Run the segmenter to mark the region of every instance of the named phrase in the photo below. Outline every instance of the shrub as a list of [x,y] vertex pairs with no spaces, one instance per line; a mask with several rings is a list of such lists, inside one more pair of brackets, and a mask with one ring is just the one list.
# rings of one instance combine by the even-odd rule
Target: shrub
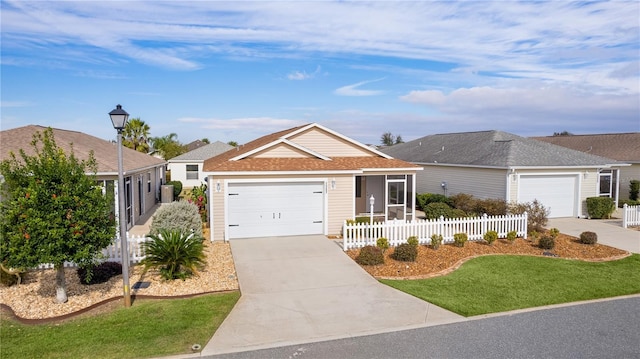
[[546,208],[539,202],[536,199],[532,202],[511,204],[507,207],[509,207],[508,212],[512,214],[522,214],[527,211],[528,215],[527,224],[529,232],[533,231],[542,232],[545,225],[547,224],[550,211]]
[[408,243],[403,243],[396,247],[395,247],[394,251],[390,257],[396,260],[407,262],[412,262],[416,260],[417,256],[417,246],[414,246]]
[[580,234],[580,240],[579,238],[580,243],[592,245],[597,243],[597,234],[593,232],[589,231],[585,231]]
[[531,231],[533,232],[528,233],[529,239],[531,242],[535,242],[539,239],[540,235],[541,234],[536,231]]
[[160,273],[162,278],[167,280],[184,279],[196,273],[198,268],[203,266],[205,262],[204,247],[202,242],[203,238],[188,232],[176,230],[161,229],[158,234],[148,235],[153,240],[144,242],[142,246],[146,256],[141,262],[146,268],[153,267],[160,267]]
[[18,284],[21,280],[21,273],[9,273],[4,270],[5,269],[0,269],[0,282],[3,286],[8,287]]
[[417,247],[419,245],[419,241],[417,237],[415,236],[411,236],[407,239],[407,243],[410,245]]
[[552,236],[545,235],[539,238],[538,245],[540,248],[550,250],[554,248],[555,244],[555,240]]
[[170,185],[174,186],[173,187],[173,198],[174,200],[178,200],[180,193],[182,192],[183,186],[182,182],[177,180],[175,181],[170,181],[165,184]]
[[425,211],[426,206],[432,203],[444,203],[451,207],[453,203],[449,198],[445,196],[440,194],[428,193],[424,193],[416,195],[416,201],[418,206],[421,210]]
[[491,216],[502,215],[506,215],[508,207],[507,202],[503,199],[482,199],[476,201],[475,209],[474,212],[479,215],[486,214]]
[[452,204],[453,208],[461,210],[467,213],[474,213],[476,209],[477,205],[477,199],[472,195],[464,193],[459,193],[450,197]]
[[95,264],[85,268],[81,267],[77,269],[77,275],[79,279],[81,284],[85,284],[89,285],[102,283],[106,282],[113,277],[122,274],[122,265],[117,262],[108,261],[99,264]]
[[628,206],[635,206],[640,205],[640,201],[636,200],[624,199],[620,199],[618,203],[620,208],[624,207],[625,203]]
[[452,209],[450,214],[449,217],[450,218],[465,218],[469,215],[467,213],[460,209],[455,208],[453,209]]
[[511,243],[512,243],[516,240],[517,236],[517,232],[515,231],[509,231],[507,234],[507,240]]
[[159,234],[161,230],[174,230],[189,233],[193,232],[196,237],[202,237],[202,223],[198,207],[194,204],[186,201],[180,201],[162,205],[156,212],[152,219],[152,222],[150,228],[150,234],[155,235]]
[[454,235],[454,245],[457,247],[464,247],[464,246],[468,239],[468,235],[465,233],[457,233],[455,234]]
[[204,223],[208,222],[207,213],[207,193],[206,195],[207,187],[206,183],[201,185],[202,186],[194,187],[191,191],[189,197],[188,202],[193,203],[198,207],[199,213],[201,217],[201,221]]
[[389,243],[387,238],[381,237],[382,238],[378,238],[376,242],[376,246],[382,251],[383,255],[385,252],[389,247]]
[[441,216],[447,218],[451,218],[453,211],[451,207],[444,203],[435,202],[437,203],[431,203],[425,206],[423,210],[427,219],[437,219],[441,217]]
[[587,207],[587,211],[590,218],[597,219],[609,218],[615,209],[615,203],[613,199],[608,197],[588,197],[586,200]]
[[431,239],[431,247],[435,250],[437,250],[441,244],[443,240],[443,236],[439,234],[434,234],[430,237]]
[[495,231],[489,231],[484,234],[483,238],[489,245],[493,245],[491,244],[498,239],[498,233]]
[[361,265],[378,265],[384,263],[384,257],[381,249],[375,246],[369,246],[362,247],[358,255],[355,259],[356,262]]
[[638,201],[640,198],[639,199],[640,189],[640,180],[632,180],[630,181],[629,190],[629,199],[634,201]]

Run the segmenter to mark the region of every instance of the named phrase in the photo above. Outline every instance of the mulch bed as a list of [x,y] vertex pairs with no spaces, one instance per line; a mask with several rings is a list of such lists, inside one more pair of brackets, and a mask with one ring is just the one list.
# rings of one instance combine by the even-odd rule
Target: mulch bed
[[[550,250],[541,249],[531,241],[518,238],[512,244],[505,240],[498,240],[491,245],[484,242],[468,242],[461,248],[449,244],[440,246],[437,250],[425,245],[419,245],[418,250],[418,255],[415,262],[402,262],[391,259],[389,255],[394,251],[391,247],[385,254],[385,264],[373,266],[361,266],[372,276],[379,279],[414,279],[427,278],[446,274],[456,269],[467,260],[484,255],[497,255],[501,254],[543,256],[590,261],[605,261],[619,259],[629,256],[629,252],[601,244],[587,245],[579,243],[577,238],[561,234],[556,238],[554,249]],[[359,250],[350,250],[346,252],[353,260],[358,255]]]

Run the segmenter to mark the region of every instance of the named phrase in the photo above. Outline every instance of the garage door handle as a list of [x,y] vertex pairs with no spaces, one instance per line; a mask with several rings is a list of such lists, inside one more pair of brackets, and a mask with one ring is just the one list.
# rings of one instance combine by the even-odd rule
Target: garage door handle
[[241,225],[236,224],[231,224],[233,225],[229,225],[229,227],[237,227]]
[[313,221],[313,223],[321,223],[324,221]]
[[317,194],[321,194],[324,192],[320,191],[315,191],[312,193]]

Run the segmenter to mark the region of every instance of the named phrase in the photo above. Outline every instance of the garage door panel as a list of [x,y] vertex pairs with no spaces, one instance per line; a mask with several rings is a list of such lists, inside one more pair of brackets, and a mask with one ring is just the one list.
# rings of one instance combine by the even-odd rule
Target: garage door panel
[[532,202],[535,198],[550,211],[549,218],[562,217],[572,217],[576,215],[577,179],[576,175],[541,175],[539,176],[521,176],[519,187],[519,202]]
[[229,185],[229,193],[227,205],[229,238],[243,238],[259,236],[276,236],[310,234],[322,234],[324,230],[324,183],[320,182],[307,183],[303,182],[289,182],[285,183],[241,183]]

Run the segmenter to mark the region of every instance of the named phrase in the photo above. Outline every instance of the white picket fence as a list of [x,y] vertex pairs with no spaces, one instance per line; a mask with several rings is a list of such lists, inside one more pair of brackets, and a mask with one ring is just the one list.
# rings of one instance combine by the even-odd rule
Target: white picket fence
[[640,225],[640,205],[633,206],[629,206],[625,203],[623,206],[623,228],[627,228],[630,226],[635,226]]
[[[131,264],[139,263],[145,256],[142,244],[151,239],[142,235],[138,236],[134,236],[127,233],[129,258]],[[120,237],[114,239],[113,243],[102,251],[103,256],[98,260],[102,262],[109,261],[122,263],[121,246]],[[49,269],[54,268],[54,264],[42,264],[37,267],[39,269]],[[65,262],[63,267],[76,267],[76,264],[71,262]]]
[[451,219],[443,218],[432,220],[401,221],[395,220],[370,224],[371,223],[343,223],[343,249],[361,248],[367,245],[375,245],[378,238],[385,237],[389,242],[390,246],[396,246],[406,242],[407,238],[413,236],[417,237],[420,244],[430,244],[432,235],[443,235],[443,244],[453,243],[454,233],[466,233],[471,241],[482,240],[485,233],[492,230],[497,232],[499,238],[506,238],[508,232],[515,231],[519,237],[527,239],[527,213],[520,215],[488,216],[486,214],[480,217],[462,218],[455,218]]

